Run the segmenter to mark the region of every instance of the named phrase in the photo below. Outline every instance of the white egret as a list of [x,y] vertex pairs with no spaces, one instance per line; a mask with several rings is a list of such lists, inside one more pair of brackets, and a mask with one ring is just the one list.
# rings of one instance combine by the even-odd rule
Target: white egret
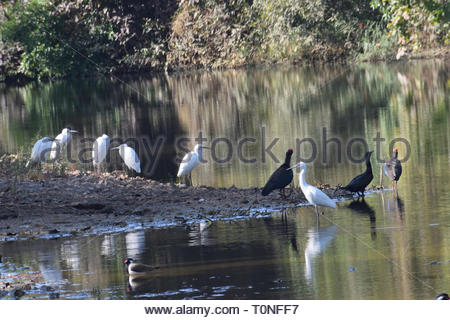
[[75,130],[71,130],[71,128],[64,128],[61,133],[56,136],[55,140],[52,145],[52,148],[49,159],[51,160],[55,160],[58,156],[60,151],[62,151],[62,148],[67,146],[71,141],[72,135],[72,133],[77,133],[79,132]]
[[318,214],[318,206],[325,206],[333,208],[336,208],[336,202],[331,199],[322,191],[316,187],[308,184],[305,179],[306,171],[306,165],[303,161],[289,168],[292,169],[300,166],[301,170],[299,177],[299,183],[302,191],[306,198],[310,204],[314,205],[316,213]]
[[92,154],[94,169],[97,165],[97,168],[99,168],[101,164],[105,159],[107,155],[110,145],[110,137],[105,134],[104,134],[100,137],[98,137],[94,143],[92,153]]
[[120,146],[112,148],[112,150],[117,149],[119,150],[119,153],[121,157],[125,163],[128,168],[133,170],[139,173],[141,172],[140,163],[139,157],[138,156],[134,149],[130,147],[126,144],[121,144]]
[[196,144],[194,148],[194,151],[192,151],[186,154],[181,161],[177,175],[177,177],[182,177],[180,176],[188,175],[189,176],[190,184],[192,184],[191,173],[194,168],[199,164],[201,159],[202,159],[202,149],[209,149],[211,148],[200,144]]
[[54,139],[49,137],[44,137],[36,142],[33,147],[32,150],[31,155],[31,159],[27,162],[26,167],[27,167],[32,163],[37,163],[39,164],[40,162],[48,160],[49,154],[51,150]]

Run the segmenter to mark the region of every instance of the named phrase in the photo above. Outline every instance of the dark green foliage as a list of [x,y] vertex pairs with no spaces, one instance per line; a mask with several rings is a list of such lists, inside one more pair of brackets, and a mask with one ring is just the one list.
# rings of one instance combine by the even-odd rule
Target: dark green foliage
[[3,47],[16,46],[20,48],[20,64],[18,68],[5,70],[6,76],[23,75],[33,78],[50,78],[70,76],[89,75],[93,73],[132,72],[144,69],[163,68],[165,62],[166,42],[170,20],[177,6],[175,1],[78,1],[32,0],[25,3],[21,1],[11,1],[4,8],[4,15],[1,22],[1,39]]
[[92,38],[87,36],[86,31],[80,28],[69,18],[68,14],[56,9],[50,1],[33,0],[26,3],[22,2],[16,2],[8,8],[8,18],[2,25],[2,40],[8,44],[16,44],[21,47],[23,51],[18,72],[29,77],[62,77],[68,75],[75,75],[88,73],[96,70],[95,65],[89,62],[87,58],[100,61],[103,57],[100,52],[87,52],[85,46],[81,46],[86,40]]
[[9,1],[1,0],[0,15],[0,80],[19,77],[40,78],[57,78],[69,76],[86,76],[90,75],[199,67],[230,67],[255,63],[293,62],[319,60],[326,61],[352,58],[358,56],[367,59],[384,58],[397,50],[418,49],[446,44],[449,40],[449,10],[446,0],[371,0],[226,0],[141,0],[71,1],[51,0]]

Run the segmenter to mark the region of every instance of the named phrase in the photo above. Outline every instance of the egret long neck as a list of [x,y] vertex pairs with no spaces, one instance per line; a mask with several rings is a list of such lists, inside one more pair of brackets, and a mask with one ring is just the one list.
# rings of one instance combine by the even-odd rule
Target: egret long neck
[[308,186],[308,185],[305,178],[306,170],[304,169],[302,169],[299,176],[299,180],[300,186],[302,189]]

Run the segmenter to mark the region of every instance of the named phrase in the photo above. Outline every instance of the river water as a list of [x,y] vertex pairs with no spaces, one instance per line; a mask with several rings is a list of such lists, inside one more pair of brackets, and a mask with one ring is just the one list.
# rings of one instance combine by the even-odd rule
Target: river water
[[[163,229],[144,229],[90,236],[0,243],[2,281],[15,278],[34,279],[36,284],[23,298],[127,299],[131,298],[158,299],[202,298],[223,299],[433,299],[438,293],[450,291],[450,143],[449,62],[437,60],[339,66],[255,68],[242,70],[165,75],[136,79],[93,79],[62,81],[41,84],[31,83],[21,87],[0,86],[0,153],[28,151],[37,137],[57,135],[61,129],[68,126],[79,131],[70,147],[72,167],[89,169],[90,164],[81,164],[93,139],[105,132],[118,142],[128,140],[138,150],[145,176],[165,181],[173,181],[177,171],[177,158],[196,143],[193,139],[201,135],[214,150],[204,152],[204,161],[193,173],[194,184],[222,187],[262,187],[268,177],[282,162],[286,148],[294,148],[294,159],[308,162],[307,180],[313,184],[344,184],[365,168],[360,160],[366,149],[373,150],[374,184],[380,184],[380,163],[390,157],[389,150],[397,146],[404,169],[397,196],[390,189],[369,194],[364,201],[341,201],[336,210],[328,209],[317,220],[312,207],[306,206],[275,213],[270,217],[198,223]],[[122,263],[127,256],[161,268],[145,281],[129,280]],[[111,154],[109,170],[122,168],[117,154]],[[382,183],[390,188],[390,183],[385,176]]]

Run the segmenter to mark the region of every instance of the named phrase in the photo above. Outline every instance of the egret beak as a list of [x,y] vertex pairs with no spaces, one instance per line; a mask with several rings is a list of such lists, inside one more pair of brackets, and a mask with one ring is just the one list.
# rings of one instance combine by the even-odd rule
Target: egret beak
[[78,131],[74,130],[70,130],[71,133],[78,133]]
[[116,150],[120,149],[120,146],[116,147],[110,149],[113,150],[118,149]]
[[293,166],[285,170],[291,170],[300,166],[300,163],[298,163]]

